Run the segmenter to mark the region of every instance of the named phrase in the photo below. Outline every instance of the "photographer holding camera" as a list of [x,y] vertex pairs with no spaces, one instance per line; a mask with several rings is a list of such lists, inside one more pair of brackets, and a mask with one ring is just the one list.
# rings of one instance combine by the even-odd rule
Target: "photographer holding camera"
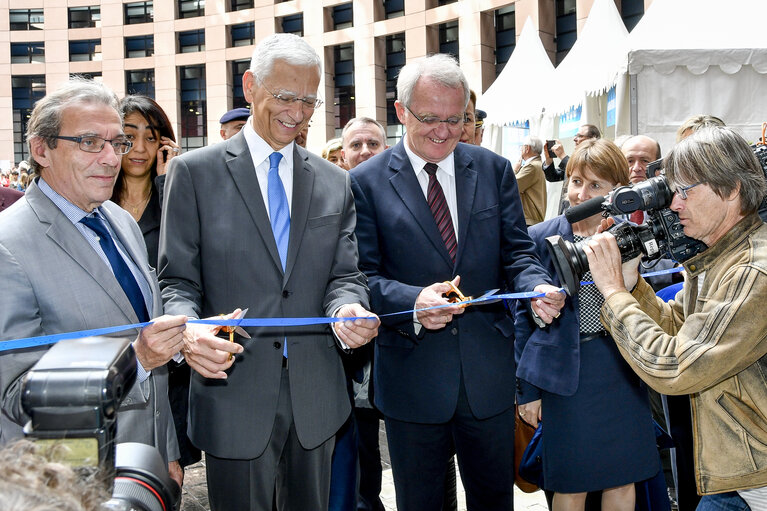
[[767,399],[764,375],[767,371],[767,316],[763,313],[767,294],[767,228],[756,213],[765,193],[765,178],[759,163],[748,143],[728,127],[703,128],[678,144],[665,160],[666,177],[675,192],[670,206],[679,216],[685,235],[705,243],[709,247],[685,261],[686,278],[684,288],[668,304],[657,298],[648,284],[638,274],[635,261],[621,265],[621,254],[614,236],[608,232],[596,235],[583,246],[595,283],[605,299],[600,316],[626,361],[642,379],[662,394],[691,394],[696,477],[699,493],[704,495],[697,509],[747,509],[746,502],[754,509],[764,509],[767,504]]

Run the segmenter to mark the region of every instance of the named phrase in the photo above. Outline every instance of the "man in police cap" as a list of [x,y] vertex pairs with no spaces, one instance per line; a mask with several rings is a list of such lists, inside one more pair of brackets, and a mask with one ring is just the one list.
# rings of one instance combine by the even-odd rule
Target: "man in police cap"
[[250,110],[247,108],[236,108],[227,112],[221,117],[220,122],[221,126],[220,133],[222,140],[226,140],[238,133],[246,123],[248,118],[250,115]]

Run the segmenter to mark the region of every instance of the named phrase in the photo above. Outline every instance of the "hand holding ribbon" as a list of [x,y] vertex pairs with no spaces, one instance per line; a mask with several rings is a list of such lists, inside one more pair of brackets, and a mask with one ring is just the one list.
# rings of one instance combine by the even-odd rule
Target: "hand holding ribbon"
[[[234,357],[229,356],[241,353],[244,348],[239,343],[232,343],[215,335],[221,330],[223,325],[201,324],[189,324],[184,334],[184,346],[181,350],[188,364],[203,377],[217,379],[227,379],[226,371],[234,362]],[[224,319],[234,319],[240,317],[242,310],[238,308],[230,314],[224,316]],[[213,320],[218,318],[208,318]]]

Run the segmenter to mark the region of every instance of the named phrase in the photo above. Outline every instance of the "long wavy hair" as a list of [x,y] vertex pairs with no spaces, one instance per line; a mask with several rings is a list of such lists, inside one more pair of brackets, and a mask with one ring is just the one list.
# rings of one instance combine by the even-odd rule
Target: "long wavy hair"
[[[128,95],[120,101],[120,112],[123,118],[133,113],[138,113],[147,121],[154,136],[159,140],[162,136],[167,137],[175,142],[176,138],[171,124],[163,109],[152,99],[146,96],[140,95]],[[117,202],[124,186],[124,178],[122,172],[115,184],[112,196],[112,200]],[[153,181],[157,175],[157,160],[155,154],[154,158],[150,171],[150,180]]]

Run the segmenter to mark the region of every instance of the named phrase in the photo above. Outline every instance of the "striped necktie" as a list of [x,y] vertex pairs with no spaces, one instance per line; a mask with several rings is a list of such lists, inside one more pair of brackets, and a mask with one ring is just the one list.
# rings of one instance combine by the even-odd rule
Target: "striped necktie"
[[429,181],[427,193],[427,201],[434,218],[443,241],[453,263],[455,263],[455,259],[457,251],[457,241],[450,212],[443,190],[436,177],[437,165],[433,163],[426,163],[424,169],[429,176]]

